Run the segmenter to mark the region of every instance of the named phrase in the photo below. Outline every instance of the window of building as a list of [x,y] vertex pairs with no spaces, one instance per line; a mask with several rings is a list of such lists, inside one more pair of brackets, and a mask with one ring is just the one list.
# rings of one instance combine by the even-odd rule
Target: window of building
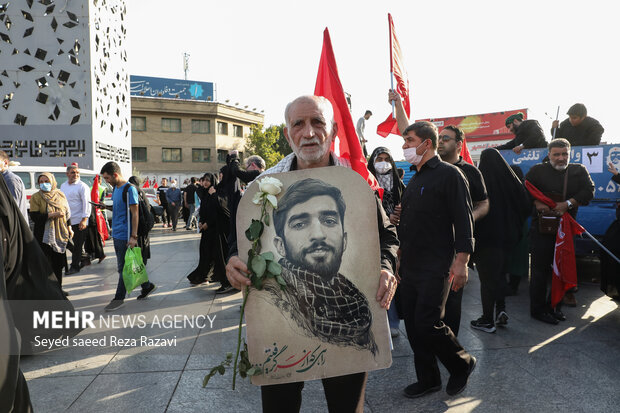
[[206,148],[193,148],[192,151],[192,162],[210,162],[210,149]]
[[225,163],[228,152],[227,150],[217,150],[217,158],[218,162],[220,162]]
[[146,131],[146,117],[136,117],[132,116],[131,119],[131,125],[132,131]]
[[217,130],[218,134],[223,135],[228,135],[228,124],[224,122],[217,122]]
[[169,118],[162,118],[162,132],[166,132],[179,133],[181,132],[181,119]]
[[242,126],[237,125],[233,125],[233,136],[236,137],[243,137],[243,130]]
[[210,120],[199,120],[193,119],[192,122],[192,133],[198,133],[207,134],[211,132],[210,124]]
[[162,161],[165,162],[182,162],[181,148],[162,148]]
[[132,147],[132,161],[137,162],[146,162],[147,160],[147,148],[145,147]]

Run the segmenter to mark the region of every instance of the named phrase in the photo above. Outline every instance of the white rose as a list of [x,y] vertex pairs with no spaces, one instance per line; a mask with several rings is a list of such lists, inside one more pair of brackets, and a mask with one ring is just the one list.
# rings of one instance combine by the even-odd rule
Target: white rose
[[282,190],[283,185],[281,181],[275,178],[271,177],[266,177],[259,181],[259,191],[269,195],[278,195]]

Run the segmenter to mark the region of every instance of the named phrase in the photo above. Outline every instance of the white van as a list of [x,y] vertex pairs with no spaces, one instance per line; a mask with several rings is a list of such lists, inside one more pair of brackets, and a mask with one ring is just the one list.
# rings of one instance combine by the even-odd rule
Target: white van
[[[68,179],[66,173],[66,167],[50,167],[28,166],[18,166],[11,166],[9,169],[23,180],[25,191],[29,205],[30,196],[39,190],[37,183],[37,180],[41,173],[48,172],[53,174],[57,182],[58,188]],[[80,180],[86,183],[91,189],[96,175],[95,173],[84,170],[80,170]],[[112,191],[110,186],[104,181],[101,183],[107,188],[108,196],[110,195]]]

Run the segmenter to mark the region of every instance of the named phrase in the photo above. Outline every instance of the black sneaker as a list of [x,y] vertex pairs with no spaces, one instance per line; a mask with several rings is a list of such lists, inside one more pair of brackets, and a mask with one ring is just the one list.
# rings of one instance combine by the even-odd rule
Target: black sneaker
[[416,398],[441,390],[441,382],[437,385],[433,386],[424,386],[417,382],[408,386],[404,389],[404,393],[405,397],[412,398]]
[[537,314],[532,314],[531,316],[536,319],[543,322],[554,325],[557,325],[559,322],[552,314],[548,313],[541,313]]
[[81,269],[72,267],[67,271],[65,271],[65,275],[71,275],[80,272],[80,270]]
[[506,312],[504,311],[500,311],[497,315],[495,323],[498,326],[504,326],[508,324],[508,320],[509,318]]
[[223,284],[223,285],[216,290],[215,289],[215,294],[226,294],[235,291],[239,291],[237,290],[229,284]]
[[119,300],[113,299],[108,305],[104,307],[104,310],[107,312],[115,311],[124,305],[124,300]]
[[468,367],[465,372],[459,374],[451,375],[446,386],[446,393],[451,396],[457,395],[463,391],[467,385],[468,379],[471,374],[475,368],[477,361],[477,359],[472,355]]
[[155,284],[151,283],[150,287],[149,287],[141,292],[141,294],[136,298],[139,300],[147,298],[147,296],[157,288]]
[[480,318],[476,320],[472,320],[470,324],[472,328],[483,331],[489,333],[493,333],[497,330],[493,322],[489,322],[481,317]]

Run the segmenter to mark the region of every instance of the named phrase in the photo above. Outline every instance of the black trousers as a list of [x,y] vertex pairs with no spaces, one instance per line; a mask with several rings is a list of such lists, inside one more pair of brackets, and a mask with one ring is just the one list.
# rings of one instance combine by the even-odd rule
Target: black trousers
[[66,253],[58,253],[53,250],[48,244],[40,243],[42,249],[47,258],[49,263],[53,270],[59,282],[59,284],[62,288],[62,283],[63,269],[66,263]]
[[171,219],[169,211],[169,204],[165,203],[166,204],[163,203],[161,204],[162,208],[162,222],[164,225],[166,224],[170,225],[171,221]]
[[483,313],[482,317],[489,322],[494,322],[495,318],[495,314],[505,310],[505,295],[507,287],[507,282],[504,271],[507,254],[502,248],[495,247],[477,246],[474,255],[474,259],[480,280],[480,288]]
[[441,383],[440,371],[437,364],[437,357],[452,375],[466,372],[469,367],[471,356],[463,349],[450,328],[442,320],[446,300],[451,284],[446,273],[445,275],[420,271],[416,273],[403,273],[403,281],[400,285],[403,305],[404,318],[408,339],[414,354],[414,361],[418,382],[425,387],[432,387]]
[[[357,373],[354,374],[323,379],[322,380],[329,413],[362,413],[364,410],[364,401],[365,389],[368,373]],[[264,413],[296,413],[300,411],[304,382],[294,382],[285,384],[262,386],[261,388],[262,408]]]
[[450,328],[455,336],[458,336],[460,326],[461,318],[461,307],[464,287],[455,292],[450,289],[446,302],[445,307],[445,312],[443,320],[446,325]]
[[168,211],[169,217],[172,221],[172,227],[176,229],[178,221],[179,215],[179,206],[177,205],[173,206],[172,204],[168,204]]
[[87,233],[87,228],[83,230],[79,230],[79,224],[71,226],[74,233],[73,239],[73,243],[72,260],[71,267],[75,269],[80,269],[82,260],[89,258],[84,252],[84,245]]
[[556,234],[540,234],[537,229],[533,226],[530,231],[531,272],[530,287],[530,311],[532,315],[540,314],[551,311],[550,302],[550,291],[552,272],[552,268],[555,245]]

